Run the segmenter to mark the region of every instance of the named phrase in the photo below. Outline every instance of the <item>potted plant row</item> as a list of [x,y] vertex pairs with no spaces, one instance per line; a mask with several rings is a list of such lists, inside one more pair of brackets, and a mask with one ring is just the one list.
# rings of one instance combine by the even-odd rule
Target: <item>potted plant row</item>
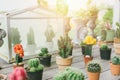
[[83,73],[78,69],[71,67],[67,67],[64,71],[60,72],[54,76],[53,80],[85,80],[85,77]]
[[118,56],[114,56],[111,60],[110,64],[110,68],[112,75],[120,75],[120,57]]
[[35,59],[30,59],[28,62],[28,66],[26,67],[27,77],[28,75],[28,80],[37,80],[35,79],[39,80],[42,80],[43,70],[43,65],[42,65],[39,63],[39,59],[37,58],[33,58]]
[[101,66],[98,62],[94,61],[90,61],[87,65],[87,69],[88,79],[91,80],[99,80],[99,78],[101,70]]
[[71,40],[67,34],[65,35],[60,37],[60,39],[58,39],[58,50],[59,48],[58,56],[56,56],[56,63],[58,64],[58,68],[61,70],[64,70],[64,68],[71,65],[72,63],[72,57],[73,59],[72,55],[69,55],[72,53],[73,47],[73,43],[72,45]]
[[41,52],[39,54],[39,59],[41,64],[45,66],[50,67],[51,65],[51,54],[49,54],[48,49],[49,48],[41,48]]
[[110,60],[111,56],[111,50],[113,50],[106,45],[108,44],[102,44],[100,47],[100,55],[101,59],[108,60]]

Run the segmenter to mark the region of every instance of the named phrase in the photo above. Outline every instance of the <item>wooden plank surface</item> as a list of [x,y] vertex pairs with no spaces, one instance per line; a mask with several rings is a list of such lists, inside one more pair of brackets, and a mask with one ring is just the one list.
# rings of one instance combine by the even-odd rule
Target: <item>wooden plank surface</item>
[[[99,48],[95,46],[93,49],[93,54],[94,60],[96,60],[101,64],[102,68],[101,74],[100,76],[100,80],[120,80],[120,76],[115,76],[111,75],[110,68],[109,64],[110,60],[104,60],[100,59],[100,57]],[[81,49],[79,48],[75,48],[73,51],[73,62],[71,66],[75,67],[79,69],[85,74],[85,78],[87,78],[84,80],[88,80],[87,76],[86,69],[83,59],[83,54],[82,56]],[[55,61],[55,55],[52,59],[52,66],[50,67],[45,67],[44,70],[43,75],[43,79],[41,80],[53,80],[54,75],[58,73],[59,71]],[[6,75],[10,73],[10,71],[11,73],[13,69],[12,64],[5,64],[7,65],[2,65],[3,69],[1,71],[0,69],[0,74],[6,74]],[[114,53],[114,49],[113,46],[109,46],[112,47],[112,54],[111,56],[117,55]],[[26,67],[26,65],[27,61],[24,61]],[[118,56],[120,56],[119,54]]]

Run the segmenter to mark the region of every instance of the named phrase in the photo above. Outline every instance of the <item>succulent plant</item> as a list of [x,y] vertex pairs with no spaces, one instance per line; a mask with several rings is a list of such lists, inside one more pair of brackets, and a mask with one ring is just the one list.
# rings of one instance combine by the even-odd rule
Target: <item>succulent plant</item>
[[62,35],[58,41],[58,44],[59,54],[62,58],[66,58],[71,54],[73,47],[73,43],[72,45],[71,40],[68,35],[67,33],[66,35],[62,37]]
[[39,71],[43,69],[43,67],[40,63],[39,65],[39,59],[37,58],[33,58],[35,59],[30,59],[28,62],[29,71],[32,72],[34,72]]
[[120,23],[117,22],[116,25],[117,27],[115,33],[116,39],[117,37],[120,41]]
[[84,79],[85,75],[84,77],[83,73],[82,73],[77,69],[72,67],[68,67],[62,72],[61,72],[54,77],[54,80],[84,80],[85,78]]
[[120,57],[116,56],[114,56],[111,60],[112,64],[118,65],[119,63],[120,65]]
[[111,49],[106,45],[108,44],[102,44],[100,47],[101,50],[106,50]]
[[47,48],[41,48],[41,53],[39,53],[39,56],[45,56],[43,57],[48,56],[51,55],[47,53],[49,53]]
[[98,63],[94,61],[92,61],[88,63],[87,67],[87,71],[90,72],[100,72],[101,70],[101,65]]
[[27,34],[27,41],[29,45],[34,44],[35,44],[34,39],[34,32],[32,28],[30,26],[29,32]]

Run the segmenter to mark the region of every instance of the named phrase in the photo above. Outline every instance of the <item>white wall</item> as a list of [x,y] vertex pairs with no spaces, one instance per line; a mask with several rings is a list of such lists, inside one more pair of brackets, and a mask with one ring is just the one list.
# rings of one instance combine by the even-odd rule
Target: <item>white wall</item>
[[116,22],[120,22],[120,0],[114,0],[114,5],[113,12],[114,10],[113,15],[113,26],[114,30],[115,28],[116,24],[115,26]]

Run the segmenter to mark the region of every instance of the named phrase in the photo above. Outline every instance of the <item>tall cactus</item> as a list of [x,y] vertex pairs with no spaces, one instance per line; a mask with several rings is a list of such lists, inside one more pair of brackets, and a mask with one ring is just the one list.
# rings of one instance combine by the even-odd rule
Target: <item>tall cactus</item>
[[34,44],[35,44],[34,39],[34,32],[32,28],[30,27],[29,31],[27,35],[27,40],[28,44],[31,44],[29,45]]
[[73,46],[71,42],[71,40],[67,34],[65,36],[61,36],[59,40],[58,39],[58,43],[59,55],[63,58],[67,58],[70,54],[73,48]]
[[117,28],[116,31],[115,36],[116,34],[116,38],[120,39],[120,23],[116,23]]

